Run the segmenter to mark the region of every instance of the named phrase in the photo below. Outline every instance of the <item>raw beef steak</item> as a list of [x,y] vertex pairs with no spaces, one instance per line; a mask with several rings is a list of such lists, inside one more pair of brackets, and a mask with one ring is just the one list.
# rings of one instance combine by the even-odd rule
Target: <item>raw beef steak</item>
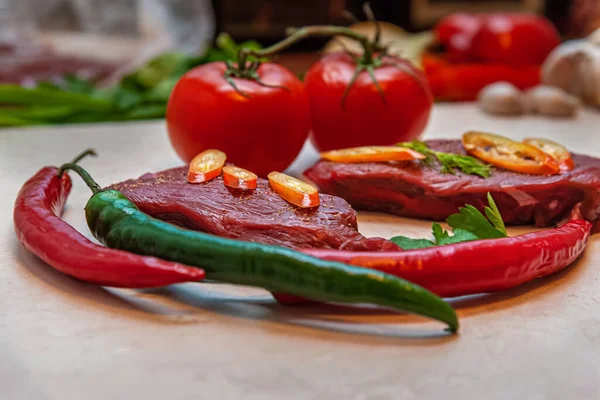
[[136,179],[115,184],[110,187],[119,190],[138,206],[143,211],[155,217],[187,228],[211,233],[219,236],[237,239],[298,248],[322,248],[371,251],[384,251],[399,250],[398,246],[391,242],[382,238],[366,238],[357,231],[356,213],[344,199],[328,195],[320,195],[320,206],[310,209],[302,209],[288,203],[271,190],[267,180],[259,179],[256,190],[245,192],[238,190],[227,188],[220,177],[201,184],[188,184],[187,179],[187,167],[182,167],[151,174],[146,174]]
[[[559,175],[549,176],[528,175],[494,168],[490,179],[458,172],[454,174],[442,174],[438,165],[426,166],[419,162],[346,164],[321,160],[305,172],[306,177],[316,184],[322,192],[342,197],[357,209],[376,211],[411,217],[438,220],[442,220],[457,212],[459,207],[470,204],[481,210],[487,203],[486,194],[490,192],[497,204],[505,222],[509,224],[525,224],[534,223],[538,226],[549,226],[559,222],[568,215],[575,204],[582,202],[583,217],[590,221],[597,221],[600,210],[600,159],[572,153],[575,166],[574,170]],[[459,140],[436,140],[426,142],[432,149],[449,153],[466,154]]]

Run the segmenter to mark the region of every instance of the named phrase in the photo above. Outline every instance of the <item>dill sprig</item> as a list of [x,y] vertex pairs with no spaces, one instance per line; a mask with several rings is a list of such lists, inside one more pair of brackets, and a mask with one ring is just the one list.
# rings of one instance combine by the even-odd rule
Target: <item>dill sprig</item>
[[487,178],[491,175],[491,167],[475,158],[470,156],[435,151],[429,148],[426,143],[415,140],[408,142],[400,143],[397,145],[414,150],[426,156],[422,161],[425,165],[432,166],[434,158],[438,160],[441,166],[441,172],[453,174],[458,170],[466,174],[475,175]]

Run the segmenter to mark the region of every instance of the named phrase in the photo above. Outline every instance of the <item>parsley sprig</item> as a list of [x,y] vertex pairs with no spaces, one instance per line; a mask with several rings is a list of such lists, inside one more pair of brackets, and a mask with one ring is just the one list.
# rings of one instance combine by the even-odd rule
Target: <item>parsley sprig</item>
[[476,175],[487,178],[491,175],[491,167],[475,158],[470,156],[435,151],[431,149],[424,142],[413,140],[415,141],[400,143],[397,145],[408,148],[427,156],[422,162],[429,166],[433,166],[433,162],[434,158],[438,160],[441,165],[441,173],[447,173],[454,174],[456,169],[466,174]]
[[491,195],[488,192],[487,196],[489,205],[484,208],[485,216],[472,205],[467,205],[459,209],[459,213],[450,215],[446,220],[452,231],[452,236],[448,231],[443,229],[439,223],[433,223],[432,228],[433,241],[429,239],[414,239],[402,236],[393,237],[391,241],[395,243],[403,249],[408,250],[417,249],[483,239],[491,239],[507,237],[506,229],[500,213]]

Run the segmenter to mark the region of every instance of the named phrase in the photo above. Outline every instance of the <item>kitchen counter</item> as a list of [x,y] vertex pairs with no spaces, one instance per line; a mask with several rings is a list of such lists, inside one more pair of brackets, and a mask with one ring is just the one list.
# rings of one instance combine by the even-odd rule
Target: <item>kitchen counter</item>
[[[22,247],[14,235],[11,216],[14,198],[22,183],[44,165],[59,165],[89,146],[97,149],[99,156],[82,163],[102,185],[181,164],[169,145],[163,121],[152,122],[71,126],[0,131],[0,192],[0,266],[0,398],[5,399],[266,399],[465,399],[600,399],[600,242],[595,235],[581,260],[559,273],[502,293],[453,299],[462,324],[459,335],[443,333],[443,325],[423,318],[377,309],[320,305],[294,308],[278,306],[267,292],[260,289],[209,284],[185,284],[150,290],[128,290],[97,287],[73,280],[50,268]],[[467,130],[484,130],[517,138],[540,135],[564,144],[573,151],[600,156],[600,113],[588,109],[573,121],[532,116],[511,119],[486,116],[470,105],[436,105],[426,138],[457,137]],[[430,222],[359,212],[360,231],[368,235],[427,235],[430,230]],[[90,192],[77,177],[63,218],[90,237],[82,211]],[[290,171],[298,173],[317,156],[308,144]],[[522,233],[530,228],[514,228],[509,233]]]

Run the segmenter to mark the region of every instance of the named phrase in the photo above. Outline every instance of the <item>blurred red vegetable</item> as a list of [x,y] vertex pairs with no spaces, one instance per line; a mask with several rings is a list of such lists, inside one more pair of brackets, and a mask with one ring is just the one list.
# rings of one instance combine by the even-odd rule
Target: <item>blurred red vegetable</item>
[[529,65],[541,65],[551,51],[560,44],[560,38],[556,29],[551,22],[541,16],[530,14],[492,14],[485,17],[478,31],[473,37],[471,45],[471,54],[482,61],[518,66]]
[[528,65],[540,65],[554,47],[560,43],[560,38],[556,29],[546,18],[534,14],[512,13],[479,14],[459,13],[454,13],[442,19],[435,27],[436,39],[443,45],[449,61],[462,62],[473,60],[517,66]]
[[439,43],[443,44],[449,60],[460,62],[461,61],[467,61],[471,59],[471,45],[473,37],[481,27],[482,21],[482,16],[468,13],[453,13],[441,19],[435,27],[434,32]]
[[422,59],[422,64],[433,95],[436,100],[453,101],[468,101],[475,100],[479,91],[488,84],[499,81],[506,81],[512,83],[520,89],[526,89],[538,85],[540,81],[540,66],[530,66],[516,67],[500,64],[482,64],[474,62],[466,63],[451,63],[443,56],[431,54],[425,54]]

